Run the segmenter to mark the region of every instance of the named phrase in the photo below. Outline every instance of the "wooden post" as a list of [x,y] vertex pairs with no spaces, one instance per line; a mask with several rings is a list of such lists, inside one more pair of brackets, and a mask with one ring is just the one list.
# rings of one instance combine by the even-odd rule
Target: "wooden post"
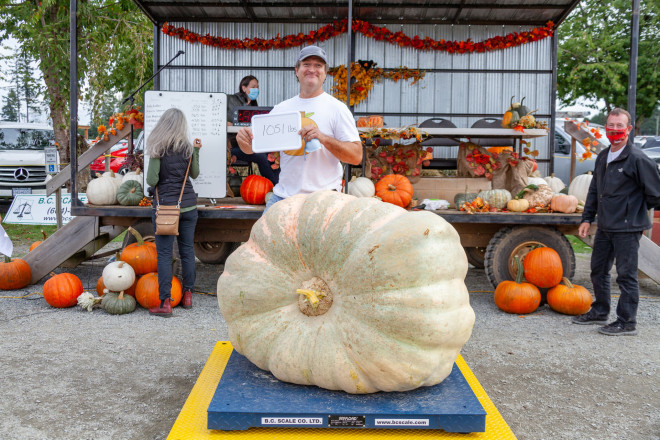
[[62,192],[61,187],[56,190],[55,196],[56,198],[56,216],[57,228],[58,230],[62,228],[63,224],[62,215],[62,202],[61,198],[62,196]]
[[575,159],[576,151],[576,138],[572,136],[571,137],[571,150],[570,157],[571,161],[570,164],[569,185],[571,183],[575,175],[575,163],[576,157]]
[[644,235],[650,239],[652,239],[653,228],[654,214],[654,209],[651,209],[647,211],[647,212],[652,224],[651,228],[648,230],[644,231]]
[[111,170],[110,163],[111,165],[111,160],[110,153],[108,153],[105,157],[105,172],[109,172]]

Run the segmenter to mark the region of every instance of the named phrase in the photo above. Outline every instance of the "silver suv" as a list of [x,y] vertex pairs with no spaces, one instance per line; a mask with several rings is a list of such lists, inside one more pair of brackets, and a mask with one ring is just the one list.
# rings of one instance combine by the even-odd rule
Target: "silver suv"
[[55,146],[53,128],[45,124],[6,122],[0,122],[0,197],[5,198],[12,197],[14,193],[45,193],[45,183],[47,175],[45,165],[45,147]]

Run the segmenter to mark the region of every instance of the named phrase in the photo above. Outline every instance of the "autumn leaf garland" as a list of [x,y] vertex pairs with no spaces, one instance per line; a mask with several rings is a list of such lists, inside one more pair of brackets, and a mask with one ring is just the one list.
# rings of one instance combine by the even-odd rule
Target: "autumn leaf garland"
[[[551,20],[545,26],[534,28],[529,31],[510,33],[504,36],[495,36],[480,42],[474,42],[469,39],[460,41],[435,40],[429,37],[420,38],[419,36],[410,37],[401,31],[393,32],[385,27],[376,26],[366,21],[360,20],[353,20],[352,27],[353,32],[360,33],[366,37],[403,47],[408,47],[420,50],[448,52],[452,54],[479,53],[505,49],[541,40],[552,36],[554,32],[554,24]],[[307,33],[300,33],[267,39],[259,38],[250,38],[236,39],[213,36],[209,34],[203,35],[182,27],[175,27],[165,22],[161,30],[163,34],[181,39],[190,43],[198,43],[218,48],[262,51],[274,49],[285,49],[325,41],[347,32],[348,28],[348,19],[339,20]]]

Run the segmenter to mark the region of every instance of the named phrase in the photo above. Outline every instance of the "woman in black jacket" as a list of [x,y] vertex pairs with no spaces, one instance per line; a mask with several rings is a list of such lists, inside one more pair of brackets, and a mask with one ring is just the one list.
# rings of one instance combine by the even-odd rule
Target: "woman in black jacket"
[[[227,118],[228,124],[231,124],[234,110],[239,107],[250,106],[258,106],[257,99],[259,95],[259,84],[257,78],[251,75],[247,75],[241,80],[238,87],[238,92],[232,95],[228,95],[227,108]],[[231,145],[230,152],[231,156],[235,156],[239,160],[253,162],[257,164],[260,174],[271,181],[274,185],[278,183],[279,177],[279,169],[273,170],[269,161],[267,153],[259,153],[247,154],[242,152],[237,143],[235,134],[229,134],[228,139]]]
[[[171,108],[164,112],[147,139],[146,154],[150,157],[146,183],[155,188],[152,219],[155,231],[155,209],[158,204],[167,205],[178,205],[182,187],[185,185],[180,203],[180,216],[177,240],[181,258],[183,277],[183,289],[182,308],[192,308],[192,292],[195,281],[195,257],[193,248],[195,228],[198,216],[196,207],[197,199],[190,178],[196,179],[199,174],[199,150],[202,145],[200,139],[195,138],[193,146],[188,139],[188,128],[186,118],[182,111],[176,108]],[[158,259],[157,263],[160,306],[149,309],[151,314],[168,318],[172,313],[170,293],[172,285],[172,263],[173,235],[155,235]]]

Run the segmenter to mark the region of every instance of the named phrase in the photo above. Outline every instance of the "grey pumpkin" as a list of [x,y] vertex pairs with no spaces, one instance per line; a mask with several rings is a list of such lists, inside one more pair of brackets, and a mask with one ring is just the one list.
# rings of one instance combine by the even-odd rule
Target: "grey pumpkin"
[[121,184],[117,191],[117,199],[120,204],[126,206],[137,206],[140,202],[144,196],[142,186],[140,183],[134,180],[127,180]]
[[106,312],[115,315],[119,315],[133,312],[136,308],[136,301],[134,297],[124,293],[108,292],[103,297],[101,305]]

